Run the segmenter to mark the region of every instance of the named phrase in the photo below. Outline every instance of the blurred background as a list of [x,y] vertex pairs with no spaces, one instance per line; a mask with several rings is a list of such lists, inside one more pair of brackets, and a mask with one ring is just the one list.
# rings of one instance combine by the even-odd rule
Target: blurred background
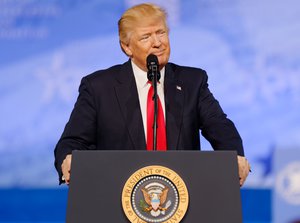
[[[230,119],[234,121],[243,139],[246,155],[252,166],[252,171],[243,189],[241,190],[244,222],[256,222],[295,223],[300,222],[300,2],[296,0],[166,0],[155,0],[151,2],[161,5],[169,14],[171,49],[172,49],[170,61],[182,65],[195,66],[207,70],[210,88]],[[117,22],[123,12],[129,7],[144,1],[136,0],[0,0],[0,222],[64,222],[67,197],[67,186],[58,186],[58,179],[53,165],[54,161],[53,151],[67,121],[77,96],[79,84],[82,77],[96,70],[104,69],[116,64],[125,62],[127,58],[120,49],[118,41]],[[206,150],[211,150],[210,145],[202,138],[202,147]]]

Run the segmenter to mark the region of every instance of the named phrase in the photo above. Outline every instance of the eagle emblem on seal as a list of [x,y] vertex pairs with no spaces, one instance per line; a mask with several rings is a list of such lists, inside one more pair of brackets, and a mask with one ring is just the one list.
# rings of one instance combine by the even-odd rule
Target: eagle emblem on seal
[[164,215],[166,210],[170,207],[171,203],[171,200],[167,201],[168,194],[169,188],[159,183],[152,183],[141,189],[142,193],[143,193],[144,201],[140,200],[140,205],[143,211],[146,212],[150,213],[152,216],[156,217],[162,214]]

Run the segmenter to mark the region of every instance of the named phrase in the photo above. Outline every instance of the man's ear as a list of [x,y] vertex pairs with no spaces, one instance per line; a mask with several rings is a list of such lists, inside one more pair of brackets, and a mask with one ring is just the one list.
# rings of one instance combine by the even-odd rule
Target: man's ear
[[126,45],[124,42],[120,41],[120,44],[123,51],[127,56],[131,57],[132,56],[132,52],[127,43]]

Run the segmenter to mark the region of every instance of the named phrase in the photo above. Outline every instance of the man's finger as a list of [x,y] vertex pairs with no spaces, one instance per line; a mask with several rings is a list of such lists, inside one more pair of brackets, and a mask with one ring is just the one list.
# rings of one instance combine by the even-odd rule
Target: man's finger
[[63,162],[61,166],[63,177],[67,185],[68,183],[69,185],[70,179],[71,163],[72,156],[73,155],[68,154],[70,155],[67,155]]
[[246,158],[241,156],[238,156],[238,164],[239,172],[240,182],[240,186],[242,186],[245,182],[250,170],[250,165]]

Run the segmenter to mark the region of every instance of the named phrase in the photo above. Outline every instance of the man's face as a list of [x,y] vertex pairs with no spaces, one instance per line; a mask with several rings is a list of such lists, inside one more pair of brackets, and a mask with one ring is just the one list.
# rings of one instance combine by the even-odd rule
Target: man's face
[[[135,27],[133,31],[130,39],[128,44],[126,45],[122,42],[122,47],[126,53],[138,67],[145,71],[147,71],[146,59],[149,54],[153,54],[157,56],[160,65],[160,69],[166,65],[169,59],[170,53],[170,47],[167,27],[165,25],[163,21],[159,20],[155,20],[152,22],[143,20],[140,24]],[[146,23],[148,25],[141,25]]]

